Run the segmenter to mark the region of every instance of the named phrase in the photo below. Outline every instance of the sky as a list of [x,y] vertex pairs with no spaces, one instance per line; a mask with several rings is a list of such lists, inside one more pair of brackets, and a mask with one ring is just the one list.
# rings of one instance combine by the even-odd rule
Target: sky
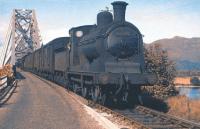
[[[59,37],[64,36],[68,36],[68,31],[70,28],[82,25],[96,24],[96,14],[107,7],[112,11],[112,7],[110,3],[115,0],[0,0],[0,42],[4,41],[6,33],[13,9],[35,9],[36,13],[37,20],[39,27],[41,36],[44,44],[53,39]],[[171,38],[175,36],[180,36],[189,38],[194,37],[200,37],[200,0],[125,0],[128,4],[126,14],[126,20],[136,25],[144,36],[144,43],[150,43],[156,40],[164,38]]]

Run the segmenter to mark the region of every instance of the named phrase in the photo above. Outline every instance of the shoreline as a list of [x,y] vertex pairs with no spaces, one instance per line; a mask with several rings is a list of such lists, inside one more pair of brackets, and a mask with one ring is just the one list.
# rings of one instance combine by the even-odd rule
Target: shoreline
[[200,88],[200,86],[188,85],[181,84],[179,85],[175,85],[175,88]]

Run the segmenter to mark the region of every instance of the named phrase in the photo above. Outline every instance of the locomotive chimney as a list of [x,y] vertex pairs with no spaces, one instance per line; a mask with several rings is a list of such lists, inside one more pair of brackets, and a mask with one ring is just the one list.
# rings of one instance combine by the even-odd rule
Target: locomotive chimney
[[128,3],[121,1],[116,1],[110,4],[114,5],[113,6],[114,14],[114,21],[117,22],[124,22],[125,20],[125,15],[126,7],[128,4]]

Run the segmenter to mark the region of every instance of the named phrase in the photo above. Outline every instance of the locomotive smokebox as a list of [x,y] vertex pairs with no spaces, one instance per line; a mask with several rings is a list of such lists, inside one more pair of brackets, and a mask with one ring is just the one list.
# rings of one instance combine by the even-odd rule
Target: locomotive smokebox
[[114,21],[117,22],[124,22],[125,20],[125,15],[126,7],[128,4],[128,3],[121,1],[116,1],[110,4],[114,5],[113,6],[114,14]]

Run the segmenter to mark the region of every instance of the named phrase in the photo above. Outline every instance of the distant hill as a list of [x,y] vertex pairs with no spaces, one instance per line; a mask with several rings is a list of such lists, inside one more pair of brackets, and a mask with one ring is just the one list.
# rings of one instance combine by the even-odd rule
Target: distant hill
[[[161,39],[153,42],[149,45],[154,44],[159,44],[161,45],[163,49],[168,51],[169,57],[171,60],[175,61],[177,69],[180,70],[200,70],[200,38],[186,38],[177,36],[170,39]],[[147,46],[149,46],[148,44]]]

